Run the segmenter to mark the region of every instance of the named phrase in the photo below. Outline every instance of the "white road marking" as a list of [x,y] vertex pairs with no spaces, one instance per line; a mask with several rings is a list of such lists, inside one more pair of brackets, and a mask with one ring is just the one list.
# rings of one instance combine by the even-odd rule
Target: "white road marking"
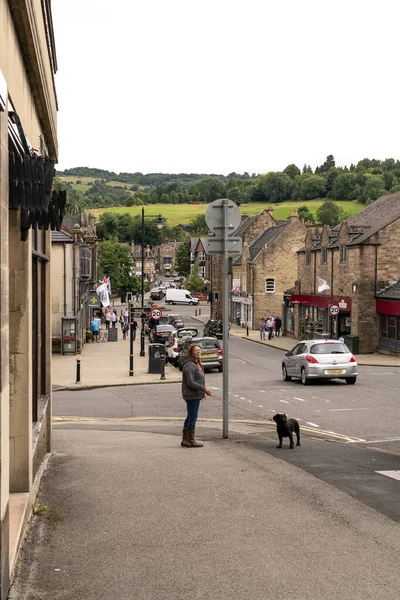
[[326,403],[330,403],[330,401],[328,400],[326,400]]
[[305,402],[305,399],[304,399],[297,397],[292,397],[295,399],[300,401]]
[[394,479],[400,481],[400,470],[396,470],[392,471],[376,471],[376,473],[381,474],[383,475]]
[[316,399],[318,397],[312,397],[312,399]]
[[358,408],[351,408],[333,409],[329,409],[328,412],[332,412],[347,411],[364,410],[369,410],[368,407],[362,407]]
[[252,364],[258,367],[262,367],[259,364],[252,361],[248,359],[247,359],[244,361],[241,360],[239,356],[231,352],[229,354],[230,356],[234,356],[238,358],[245,364],[247,362]]
[[280,402],[284,403],[289,404],[289,402],[284,400],[280,400]]
[[306,422],[306,424],[307,424],[314,427],[320,427],[319,425],[311,422]]
[[241,400],[245,400],[245,398],[244,397],[240,397]]
[[237,394],[233,395],[236,397],[239,397],[239,395]]
[[265,390],[260,390],[260,392],[265,393],[266,393]]
[[210,386],[210,388],[214,390],[218,390],[222,388]]
[[317,409],[315,410],[313,411],[317,413],[323,412],[319,409]]
[[259,408],[263,408],[263,405],[258,405]]
[[364,443],[368,444],[371,443],[382,443],[389,442],[400,441],[400,438],[389,438],[387,439],[375,440],[365,441],[364,439]]
[[250,400],[247,401],[250,403],[252,403],[252,401]]

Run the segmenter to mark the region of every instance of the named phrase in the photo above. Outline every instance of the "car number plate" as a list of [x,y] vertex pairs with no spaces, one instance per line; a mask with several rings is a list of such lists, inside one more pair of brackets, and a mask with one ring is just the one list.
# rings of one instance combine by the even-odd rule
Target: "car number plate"
[[206,358],[211,357],[214,355],[210,354],[203,354],[202,353],[201,358]]
[[326,370],[326,374],[333,375],[338,375],[346,373],[344,372],[346,371],[341,369],[337,369],[335,370]]

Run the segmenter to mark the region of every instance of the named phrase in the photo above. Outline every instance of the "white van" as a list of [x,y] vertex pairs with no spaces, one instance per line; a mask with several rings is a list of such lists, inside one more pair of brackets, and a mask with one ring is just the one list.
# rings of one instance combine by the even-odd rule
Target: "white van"
[[199,300],[191,295],[191,293],[187,290],[181,289],[167,288],[166,293],[165,302],[169,304],[187,304],[191,305],[198,304]]

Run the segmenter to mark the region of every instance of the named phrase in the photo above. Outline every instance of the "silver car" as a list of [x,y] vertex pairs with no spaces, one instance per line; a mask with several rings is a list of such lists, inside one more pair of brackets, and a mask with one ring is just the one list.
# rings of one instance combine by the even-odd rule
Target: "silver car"
[[293,378],[300,378],[303,385],[307,385],[311,380],[320,378],[325,379],[345,379],[347,384],[355,384],[358,375],[356,359],[345,344],[339,340],[307,340],[299,342],[291,351],[286,352],[282,364],[282,375],[284,381],[289,381]]

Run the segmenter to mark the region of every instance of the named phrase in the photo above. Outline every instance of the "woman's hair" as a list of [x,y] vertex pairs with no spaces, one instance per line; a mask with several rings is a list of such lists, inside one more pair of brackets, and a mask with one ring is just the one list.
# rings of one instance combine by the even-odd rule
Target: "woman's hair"
[[194,357],[192,356],[194,348],[199,347],[200,347],[199,344],[195,343],[191,343],[188,349],[188,355],[191,359],[192,358]]

